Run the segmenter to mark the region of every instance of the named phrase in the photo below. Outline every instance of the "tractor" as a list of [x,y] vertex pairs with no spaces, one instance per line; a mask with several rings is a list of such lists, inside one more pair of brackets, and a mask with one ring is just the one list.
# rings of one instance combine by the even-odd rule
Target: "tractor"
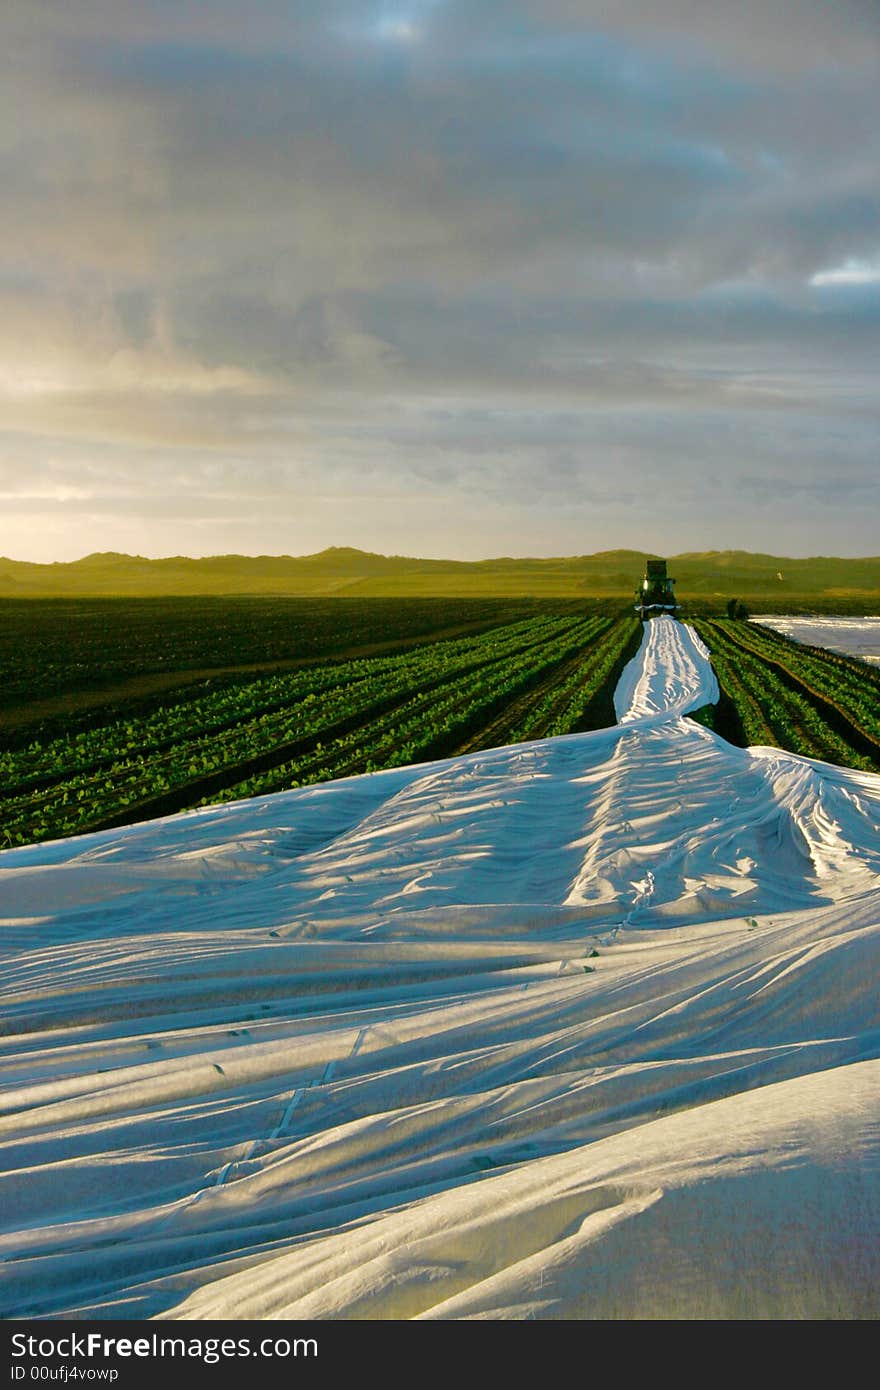
[[643,622],[659,613],[674,613],[681,607],[676,602],[673,588],[675,581],[667,576],[666,561],[661,559],[647,559],[644,577],[636,595],[636,610]]

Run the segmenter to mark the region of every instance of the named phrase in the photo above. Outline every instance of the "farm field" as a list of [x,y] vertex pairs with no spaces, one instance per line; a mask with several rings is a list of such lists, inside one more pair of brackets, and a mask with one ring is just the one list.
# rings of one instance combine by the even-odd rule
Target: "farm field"
[[4,804],[0,842],[8,847],[169,814],[201,804],[261,794],[474,749],[613,723],[611,696],[616,678],[637,641],[637,620],[583,612],[576,613],[526,617],[464,637],[420,643],[396,654],[312,664],[270,674],[190,684],[184,692],[125,711],[105,703],[84,718],[7,729],[0,751]]
[[[615,604],[527,601],[181,599],[9,604],[0,647],[7,677],[0,717],[1,848],[94,831],[211,804],[502,745],[612,725],[614,684],[638,639],[636,618]],[[696,716],[734,744],[770,744],[826,761],[871,770],[880,768],[880,674],[860,662],[799,645],[759,625],[714,618],[693,619],[709,647],[721,685],[720,703]]]
[[615,727],[473,752],[0,853],[0,922],[5,964],[0,1045],[0,1314],[6,1318],[153,1319],[875,1319],[880,1309],[880,1064],[876,982],[880,944],[880,776],[766,748],[738,749],[683,716],[715,702],[718,682],[694,629],[662,617],[648,624],[614,691]]
[[880,674],[862,662],[824,649],[805,646],[757,624],[720,619],[695,621],[695,627],[709,649],[723,698],[709,720],[710,726],[740,745],[773,745],[811,758],[880,772]]
[[58,715],[67,720],[77,712],[124,700],[135,701],[204,679],[249,674],[323,660],[358,657],[396,651],[421,642],[464,635],[532,616],[603,610],[601,605],[521,599],[345,599],[174,597],[123,599],[0,600],[0,727],[13,728]]

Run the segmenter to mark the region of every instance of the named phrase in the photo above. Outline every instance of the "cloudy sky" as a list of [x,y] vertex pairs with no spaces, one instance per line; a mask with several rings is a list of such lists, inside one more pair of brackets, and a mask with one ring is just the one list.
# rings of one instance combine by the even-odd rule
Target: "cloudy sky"
[[880,13],[874,0],[255,0],[4,0],[0,17],[0,244],[0,555],[50,561],[111,549],[149,554],[308,553],[336,543],[391,553],[461,557],[573,554],[630,545],[663,553],[733,547],[787,554],[877,554],[880,507]]

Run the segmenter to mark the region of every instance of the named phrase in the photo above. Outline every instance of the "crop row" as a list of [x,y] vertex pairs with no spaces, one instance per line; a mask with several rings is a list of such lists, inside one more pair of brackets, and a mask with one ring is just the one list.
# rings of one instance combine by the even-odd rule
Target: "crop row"
[[[76,709],[78,692],[107,690],[109,701],[120,682],[136,682],[144,676],[169,675],[169,686],[182,672],[296,661],[327,661],[353,649],[429,642],[457,632],[484,630],[548,611],[546,603],[527,599],[305,598],[251,596],[218,598],[20,600],[0,599],[0,708],[19,711],[27,724],[29,706],[50,694]],[[554,605],[556,613],[569,609],[565,602]]]
[[[72,748],[30,749],[25,778],[9,788],[4,808],[4,840],[13,844],[166,813],[210,799],[288,785],[412,761],[477,728],[509,700],[563,668],[609,627],[609,619],[534,619],[459,642],[435,643],[398,657],[342,664],[246,684],[237,707],[229,690],[194,711],[193,703],[147,720],[140,735],[136,722],[120,720],[105,728],[103,746],[90,735],[73,741],[82,762],[71,767]],[[168,741],[177,715],[182,714],[179,740]],[[252,714],[261,694],[271,708]]]
[[[784,661],[764,655],[751,643],[750,635],[740,638],[740,625],[698,621],[695,625],[710,649],[712,661],[724,696],[733,704],[746,744],[770,744],[814,758],[869,770],[880,766],[880,747],[874,750],[870,737],[855,719],[856,702],[849,700],[850,713],[845,713],[788,667],[788,651],[783,651]],[[821,657],[817,653],[811,665],[811,679],[818,683],[821,676]],[[797,652],[791,664],[796,665]]]
[[[480,636],[426,645],[401,656],[357,660],[249,680],[216,689],[200,698],[172,702],[142,718],[127,718],[0,754],[0,773],[7,795],[49,787],[75,775],[114,773],[127,761],[140,761],[167,753],[176,760],[184,746],[218,766],[223,747],[237,744],[246,725],[268,741],[280,741],[287,735],[294,707],[296,727],[308,733],[315,718],[326,724],[376,700],[379,687],[385,698],[486,662],[511,658],[538,642],[584,626],[574,620],[554,618],[517,622]],[[608,621],[593,617],[587,622],[597,626]]]
[[[640,625],[636,617],[626,617],[610,625],[591,648],[589,664],[576,663],[524,710],[519,718],[511,721],[504,730],[505,742],[513,743],[529,739],[562,735],[615,722],[611,697],[620,670],[638,645]],[[606,692],[609,698],[599,707],[600,696]]]
[[[465,751],[495,746],[501,741],[514,742],[541,736],[546,727],[546,708],[564,692],[570,717],[555,732],[569,732],[583,725],[586,712],[595,701],[597,692],[630,652],[637,620],[626,618],[615,622],[603,621],[599,639],[572,659],[518,669],[499,667],[492,677],[464,680],[449,689],[440,700],[413,701],[411,706],[340,739],[308,756],[291,760],[262,776],[247,778],[227,788],[215,801],[248,797],[368,771],[376,771]],[[520,721],[516,728],[511,723],[510,710],[520,711]]]
[[810,698],[836,709],[845,719],[876,740],[880,752],[880,674],[865,663],[845,656],[801,644],[757,625],[738,623],[716,623],[712,627],[726,632],[727,637],[743,650],[750,652],[776,667],[790,682],[795,683]]

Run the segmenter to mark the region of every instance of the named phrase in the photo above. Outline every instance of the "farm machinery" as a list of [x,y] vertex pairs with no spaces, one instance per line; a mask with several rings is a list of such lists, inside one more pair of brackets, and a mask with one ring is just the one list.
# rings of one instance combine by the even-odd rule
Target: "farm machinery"
[[675,613],[681,607],[676,602],[674,592],[674,579],[668,577],[666,561],[661,559],[648,559],[646,563],[645,574],[636,596],[636,610],[643,622],[659,613]]

